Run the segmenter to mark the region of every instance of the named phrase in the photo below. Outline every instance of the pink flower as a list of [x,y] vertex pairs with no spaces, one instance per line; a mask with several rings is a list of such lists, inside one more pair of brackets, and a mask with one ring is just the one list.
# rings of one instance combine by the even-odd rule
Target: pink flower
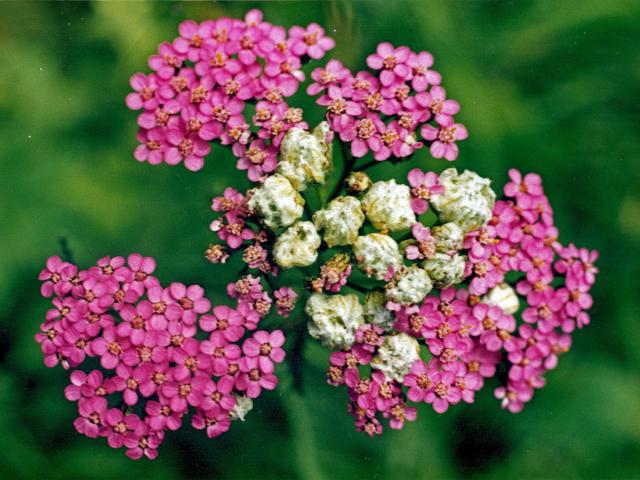
[[254,237],[254,233],[252,229],[245,226],[244,216],[234,212],[230,212],[225,215],[223,222],[219,220],[212,222],[211,229],[217,233],[219,238],[227,243],[231,249],[237,249],[242,245],[245,240],[252,240]]
[[174,301],[179,304],[183,311],[182,316],[182,321],[187,325],[195,325],[198,315],[207,312],[211,307],[209,300],[204,297],[204,289],[198,285],[192,285],[188,287],[181,283],[174,282],[169,287],[169,292]]
[[274,291],[274,296],[276,300],[277,314],[287,318],[294,309],[298,295],[292,288],[288,287],[282,287]]
[[207,332],[213,332],[230,342],[234,342],[240,339],[244,333],[244,318],[239,312],[227,306],[221,305],[213,308],[213,315],[203,315],[200,319],[200,327]]
[[118,390],[123,391],[123,399],[126,405],[135,405],[138,401],[138,393],[139,385],[147,381],[149,377],[150,373],[148,366],[141,366],[134,369],[123,364],[119,364],[116,368],[117,377],[114,378],[114,384]]
[[421,360],[416,360],[413,364],[409,373],[403,378],[403,384],[409,388],[407,395],[409,399],[414,402],[419,402],[424,401],[426,394],[433,388],[434,384],[432,378],[438,370],[434,368],[428,368],[426,363]]
[[155,285],[158,281],[151,277],[151,275],[154,271],[156,267],[156,261],[151,257],[144,257],[138,254],[130,254],[127,259],[127,263],[133,272],[134,276],[134,281],[142,283],[147,288]]
[[273,172],[276,168],[277,162],[276,156],[277,152],[274,146],[266,145],[263,139],[258,139],[251,142],[249,149],[239,143],[234,144],[233,149],[234,155],[239,158],[236,167],[241,170],[247,170],[249,179],[254,182],[261,181],[266,178],[266,174]]
[[455,386],[455,373],[448,371],[436,372],[433,376],[433,389],[427,392],[424,397],[424,401],[427,403],[431,403],[435,411],[440,414],[444,413],[448,408],[450,404],[455,404],[459,403],[462,397],[459,388]]
[[214,332],[209,339],[202,342],[200,348],[203,353],[211,356],[211,366],[212,370],[215,375],[223,375],[227,372],[230,365],[238,362],[241,356],[241,349],[237,344],[228,342],[224,336]]
[[106,369],[114,369],[120,362],[124,353],[130,347],[130,340],[125,337],[119,337],[115,327],[108,327],[102,332],[102,336],[92,341],[90,348],[93,355],[101,356],[100,361],[101,366]]
[[433,257],[435,254],[435,239],[431,236],[429,228],[419,223],[413,225],[411,232],[416,242],[416,243],[407,246],[405,252],[406,257],[411,260],[422,259]]
[[44,282],[41,288],[41,294],[45,297],[51,297],[54,293],[59,296],[64,296],[70,292],[73,287],[73,281],[77,274],[77,268],[73,265],[67,262],[62,261],[59,256],[51,256],[46,263],[46,268],[41,271],[38,278]]
[[241,209],[245,202],[245,196],[241,193],[234,189],[229,187],[224,190],[224,193],[222,197],[215,197],[212,202],[212,209],[217,212],[223,211],[224,212],[228,212]]
[[157,449],[164,439],[164,433],[152,430],[147,423],[141,422],[134,429],[135,438],[132,436],[125,440],[125,445],[127,448],[126,455],[133,460],[137,460],[145,456],[151,460],[155,459],[157,456]]
[[173,411],[167,398],[161,402],[155,401],[147,401],[145,409],[148,423],[151,428],[156,431],[161,431],[166,428],[173,431],[178,430],[182,423],[181,417],[183,416],[183,412]]
[[422,127],[421,134],[424,139],[432,142],[430,148],[431,153],[434,158],[444,158],[450,161],[456,160],[458,153],[458,148],[455,142],[459,140],[463,140],[467,138],[469,134],[463,124],[455,123],[449,126],[437,128],[427,124]]
[[260,395],[262,389],[273,390],[277,386],[278,380],[272,373],[262,370],[258,357],[244,357],[240,359],[240,374],[236,381],[236,388],[241,391],[245,392],[249,398],[255,398]]
[[106,424],[107,406],[108,408],[107,399],[100,397],[95,397],[87,399],[79,399],[78,408],[80,415],[74,422],[74,426],[79,433],[91,438],[97,438],[100,434],[101,427]]
[[192,426],[197,429],[206,429],[207,435],[210,438],[214,438],[227,431],[230,427],[231,422],[227,411],[218,407],[213,407],[212,409],[205,411],[199,410],[192,419]]
[[183,161],[187,169],[194,171],[202,169],[204,165],[204,158],[211,150],[209,144],[194,135],[187,132],[183,129],[171,129],[167,131],[167,140],[170,145],[165,154],[165,161],[170,165],[176,165]]
[[387,86],[397,80],[408,80],[411,75],[411,68],[407,65],[411,52],[407,47],[402,47],[394,48],[393,45],[387,42],[383,42],[378,45],[375,54],[367,56],[367,65],[374,70],[382,70],[380,74],[380,80],[383,85]]
[[437,174],[433,172],[424,172],[417,168],[410,170],[407,178],[411,187],[412,207],[417,214],[421,214],[427,211],[428,207],[428,200],[434,196],[444,193],[444,187],[439,184],[439,178]]
[[160,391],[163,397],[169,400],[169,405],[172,411],[177,412],[186,413],[189,406],[198,407],[202,399],[202,391],[198,388],[200,385],[190,376],[180,379],[177,378],[174,372],[170,376],[170,380],[166,382],[161,386]]
[[354,157],[359,158],[365,156],[370,149],[374,154],[382,148],[380,136],[381,130],[383,128],[378,116],[369,114],[369,115],[356,121],[352,121],[346,129],[341,132],[340,138],[344,141],[351,142],[351,152]]
[[147,76],[141,73],[135,73],[130,80],[130,85],[135,91],[127,95],[126,100],[127,107],[133,110],[143,109],[154,111],[158,106],[158,100],[156,94],[158,87],[158,82],[155,75],[152,74]]
[[339,60],[330,59],[324,68],[317,68],[312,72],[311,76],[314,81],[307,89],[307,95],[314,96],[326,89],[330,85],[341,82],[351,75],[348,69],[347,70]]
[[206,44],[207,40],[211,37],[211,23],[208,21],[199,24],[192,20],[186,20],[179,25],[179,29],[180,37],[174,40],[173,45],[176,51],[181,54],[186,56],[188,60],[195,62],[199,60],[201,56],[202,49]]
[[175,71],[181,67],[183,62],[184,56],[178,53],[171,44],[164,42],[158,47],[158,54],[150,57],[148,63],[150,68],[155,71],[160,79],[167,80],[171,78],[174,75]]
[[411,69],[412,76],[411,85],[416,92],[423,92],[427,89],[429,85],[439,85],[441,81],[441,75],[437,72],[431,69],[434,62],[433,56],[429,52],[423,51],[419,53],[411,53],[407,60],[407,64]]
[[134,414],[130,414],[124,415],[118,408],[113,408],[108,410],[104,416],[104,425],[101,429],[101,436],[106,436],[109,446],[113,448],[120,448],[127,442],[133,441],[136,437],[134,431],[140,422],[140,418]]
[[289,30],[290,44],[291,51],[296,55],[301,56],[305,54],[314,59],[319,59],[323,57],[326,52],[334,48],[336,42],[329,37],[325,36],[324,29],[315,23],[311,23],[305,30],[300,27],[294,26]]
[[424,108],[428,109],[433,115],[438,125],[444,127],[451,126],[454,122],[452,116],[460,112],[460,106],[458,102],[450,99],[446,99],[446,93],[445,89],[439,86],[433,86],[429,92],[421,93],[415,97],[417,103]]
[[248,357],[257,358],[260,370],[266,373],[272,373],[274,370],[274,363],[281,363],[285,357],[285,351],[281,348],[284,343],[285,338],[281,330],[276,330],[271,333],[261,330],[255,332],[252,337],[247,339],[243,342],[242,349],[243,353]]
[[217,408],[227,411],[231,411],[234,407],[236,403],[235,399],[232,393],[235,382],[228,377],[223,377],[217,382],[208,382],[207,384],[202,390],[204,397],[199,407],[204,411],[208,411]]

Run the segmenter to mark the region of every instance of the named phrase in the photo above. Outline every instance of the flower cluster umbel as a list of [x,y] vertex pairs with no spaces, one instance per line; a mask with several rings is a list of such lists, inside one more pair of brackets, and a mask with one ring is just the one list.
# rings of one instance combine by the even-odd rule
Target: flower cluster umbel
[[[205,257],[214,264],[225,263],[231,255],[240,254],[245,266],[238,279],[226,291],[238,304],[211,308],[200,287],[175,283],[164,289],[152,275],[155,261],[139,256],[104,258],[86,272],[53,256],[42,273],[43,295],[56,297],[38,336],[48,366],[79,367],[99,358],[99,367],[73,371],[66,396],[80,404],[76,429],[89,437],[105,436],[113,447],[126,446],[130,458],[153,457],[166,429],[177,429],[190,407],[195,410],[191,423],[214,437],[228,429],[231,418],[242,418],[262,389],[275,389],[274,364],[283,360],[283,332],[254,331],[275,302],[276,314],[290,318],[284,326],[299,335],[298,324],[306,320],[309,334],[331,350],[326,381],[348,389],[348,407],[358,429],[370,435],[381,434],[385,418],[395,430],[417,417],[414,403],[428,402],[438,414],[461,402],[471,403],[486,379],[506,370],[494,394],[510,412],[519,412],[571,344],[571,332],[588,324],[597,253],[561,245],[540,177],[511,170],[503,199],[497,200],[490,181],[474,172],[410,170],[406,182],[396,178],[373,180],[365,170],[380,161],[408,159],[427,144],[432,157],[455,161],[459,153],[456,141],[467,138],[467,129],[454,118],[461,106],[447,96],[429,53],[383,43],[365,60],[370,70],[353,73],[335,58],[312,72],[307,92],[326,108],[326,120],[310,131],[299,110],[286,103],[305,78],[300,66],[308,59],[319,59],[335,45],[319,25],[286,29],[263,22],[261,12],[252,9],[243,20],[227,19],[182,22],[177,40],[162,44],[148,62],[154,73],[133,75],[127,106],[142,111],[135,158],[152,163],[184,164],[189,170],[200,170],[214,140],[229,147],[255,187],[243,192],[230,186],[211,203],[218,216],[209,226],[219,239],[206,250]],[[342,145],[343,172],[333,172],[334,135]],[[298,289],[279,283],[282,269],[299,273]],[[245,118],[248,103],[254,104],[252,119]],[[311,208],[309,190],[315,191],[315,211]]]
[[[335,45],[319,25],[312,23],[306,28],[296,26],[286,30],[263,21],[261,11],[251,9],[242,20],[221,18],[200,23],[188,20],[180,24],[178,39],[160,44],[157,53],[149,58],[150,74],[135,73],[131,79],[132,93],[127,96],[126,103],[130,109],[143,111],[138,118],[140,144],[135,151],[135,159],[153,164],[166,163],[173,166],[182,162],[190,170],[200,170],[211,149],[210,142],[215,141],[231,146],[239,169],[247,171],[250,180],[258,181],[275,170],[277,149],[285,133],[293,127],[306,127],[301,109],[290,107],[284,99],[294,94],[305,77],[300,65],[310,58],[319,59]],[[255,114],[249,119],[245,110],[247,103],[255,104]]]
[[91,438],[105,437],[112,448],[125,447],[129,458],[155,457],[166,430],[179,430],[185,415],[192,411],[191,423],[194,428],[205,429],[210,438],[228,431],[232,419],[243,419],[263,389],[272,390],[278,385],[273,365],[284,360],[284,335],[279,329],[271,333],[257,329],[262,317],[268,314],[272,300],[257,279],[247,276],[228,286],[228,295],[237,302],[235,307],[220,305],[212,308],[200,286],[173,283],[164,288],[153,274],[156,264],[153,258],[133,254],[128,257],[103,257],[94,266],[84,271],[58,257],[50,257],[41,275],[43,296],[55,298],[36,339],[41,345],[45,363],[50,368],[60,363],[66,370],[72,368],[71,383],[65,390],[66,399],[78,402],[79,417],[73,422],[77,431]]

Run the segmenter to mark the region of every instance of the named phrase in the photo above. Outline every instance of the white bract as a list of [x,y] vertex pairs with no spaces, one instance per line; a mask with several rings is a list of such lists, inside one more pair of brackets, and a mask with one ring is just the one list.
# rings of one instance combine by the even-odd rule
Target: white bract
[[419,303],[432,290],[433,286],[432,282],[427,272],[415,265],[408,267],[404,267],[399,270],[391,281],[386,285],[386,294],[388,299],[396,303],[403,305],[407,305]]
[[235,400],[235,405],[229,413],[229,417],[233,420],[237,420],[244,421],[247,414],[251,411],[253,407],[253,403],[252,399],[244,395],[240,395],[234,394]]
[[380,290],[373,290],[366,293],[364,304],[364,313],[366,322],[380,327],[386,330],[390,330],[395,322],[395,315],[385,307],[387,300],[384,291]]
[[502,309],[506,314],[513,314],[517,312],[520,305],[518,296],[516,292],[512,287],[505,283],[501,283],[493,288],[482,298],[482,302],[492,306],[496,306]]
[[321,240],[312,222],[304,221],[298,222],[283,232],[276,241],[273,248],[273,256],[277,264],[283,268],[302,267],[308,266],[314,263],[317,258],[317,251],[321,243]]
[[454,222],[465,232],[473,231],[485,225],[492,216],[492,212],[495,202],[495,194],[490,187],[490,180],[470,171],[466,170],[460,175],[455,168],[450,168],[441,173],[438,182],[444,186],[444,193],[433,197],[430,201],[434,209],[438,211],[440,220],[446,222]]
[[304,199],[293,187],[287,178],[277,174],[267,178],[261,187],[256,188],[247,204],[248,208],[255,212],[262,220],[266,226],[273,230],[291,225],[302,216],[303,212]]
[[356,198],[352,196],[340,196],[331,201],[325,209],[317,211],[313,216],[313,221],[318,230],[324,230],[323,238],[329,247],[348,245],[356,241],[358,236],[358,232],[364,221],[365,216],[362,211],[360,201]]
[[368,219],[376,229],[383,231],[394,231],[408,229],[416,222],[416,217],[411,205],[411,196],[409,186],[398,184],[393,180],[376,182],[367,192],[362,200],[362,204]]
[[461,282],[464,276],[465,264],[466,257],[455,254],[451,255],[443,253],[436,253],[435,257],[425,260],[422,264],[423,269],[427,272],[433,283],[437,288],[442,289]]
[[416,339],[404,333],[398,333],[398,334],[386,336],[384,342],[379,348],[377,354],[373,359],[371,363],[372,368],[377,369],[384,373],[387,378],[402,382],[404,376],[409,372],[412,365],[419,357],[420,346]]
[[396,241],[387,235],[379,233],[373,233],[368,235],[358,237],[353,247],[353,251],[358,267],[369,276],[373,276],[380,281],[389,273],[390,268],[396,271],[402,266],[402,258]]
[[325,180],[325,175],[331,168],[331,142],[326,142],[328,124],[322,121],[312,133],[296,127],[289,130],[284,137],[280,147],[280,154],[277,172],[287,178],[296,190],[304,191],[310,183],[324,184]]
[[305,312],[310,318],[308,325],[309,334],[314,338],[319,339],[327,348],[344,350],[350,348],[355,341],[355,333],[358,327],[364,322],[363,309],[357,296],[353,294],[341,295],[328,295],[317,293],[308,298],[305,308]]

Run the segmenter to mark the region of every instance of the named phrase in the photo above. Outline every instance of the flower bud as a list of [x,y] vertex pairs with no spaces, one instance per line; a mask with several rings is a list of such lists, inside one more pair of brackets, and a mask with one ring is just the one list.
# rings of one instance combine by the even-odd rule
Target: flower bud
[[517,312],[520,306],[518,295],[512,287],[505,283],[501,283],[490,290],[482,299],[483,302],[491,306],[496,306],[502,309],[507,314],[513,314]]
[[328,204],[326,209],[320,210],[313,214],[313,219],[314,223],[318,230],[324,229],[323,239],[329,247],[352,244],[358,238],[358,232],[364,221],[365,217],[361,208],[360,202],[357,198],[350,196],[342,196],[334,199]]
[[327,123],[323,122],[311,133],[296,127],[289,130],[284,137],[280,147],[280,155],[277,172],[287,178],[296,190],[304,191],[310,183],[318,183],[323,184],[325,180],[325,174],[331,169],[331,143],[326,140],[327,135],[322,125]]
[[437,253],[434,257],[426,260],[422,263],[422,267],[428,274],[436,288],[442,289],[461,282],[464,276],[466,257],[455,254],[453,256],[442,253]]
[[399,334],[386,336],[384,342],[379,348],[377,354],[373,359],[371,363],[372,368],[377,369],[384,373],[387,378],[402,382],[404,377],[410,370],[412,365],[419,357],[420,347],[416,339],[405,333],[397,333]]
[[408,229],[416,222],[416,217],[411,205],[411,196],[409,186],[398,184],[393,180],[376,182],[367,192],[362,200],[362,204],[368,219],[376,229],[383,231],[394,231]]
[[373,276],[380,281],[388,275],[390,270],[396,271],[403,265],[402,260],[396,241],[387,235],[378,233],[373,233],[368,235],[358,237],[354,245],[353,250],[354,255],[359,268],[369,276]]
[[368,175],[365,172],[357,171],[349,174],[346,180],[346,184],[347,190],[350,194],[355,195],[359,195],[369,189],[372,185],[372,181]]
[[387,300],[384,291],[380,290],[372,290],[367,293],[365,297],[364,306],[365,322],[378,326],[386,330],[390,330],[395,322],[395,315],[385,307]]
[[415,265],[408,267],[404,267],[399,270],[391,281],[386,285],[386,292],[387,298],[393,302],[403,305],[409,305],[421,302],[428,293],[432,290],[433,286],[432,282],[427,272]]
[[450,222],[439,226],[431,227],[431,235],[435,238],[436,244],[436,251],[442,253],[448,253],[461,249],[463,245],[464,233],[456,223]]
[[309,334],[314,338],[319,339],[327,348],[344,350],[351,347],[355,340],[355,333],[357,329],[363,322],[363,310],[356,295],[352,294],[344,295],[327,295],[315,293],[309,298],[305,307],[305,312],[310,318],[308,325]]
[[281,227],[286,227],[294,223],[303,213],[304,200],[285,177],[276,174],[267,178],[263,184],[254,190],[250,199],[247,204],[248,208],[255,213],[261,218],[265,225],[274,230]]
[[233,420],[237,420],[244,421],[246,416],[253,408],[253,403],[252,399],[244,395],[234,394],[235,400],[235,405],[229,413],[229,417]]
[[440,220],[446,222],[455,222],[465,233],[478,229],[485,225],[492,216],[492,212],[495,201],[495,194],[490,187],[490,180],[482,177],[471,171],[465,170],[462,174],[458,174],[456,168],[449,168],[440,174],[439,183],[444,186],[444,193],[430,199],[431,205],[438,211]]
[[304,221],[298,222],[283,232],[278,238],[273,247],[273,256],[277,264],[283,268],[302,267],[308,266],[314,263],[317,258],[317,251],[321,243],[321,240],[312,222]]

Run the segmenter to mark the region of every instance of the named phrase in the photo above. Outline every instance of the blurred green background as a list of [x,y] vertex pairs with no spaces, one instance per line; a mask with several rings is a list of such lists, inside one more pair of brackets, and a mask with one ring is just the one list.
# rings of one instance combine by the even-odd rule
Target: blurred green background
[[[0,286],[0,478],[169,478],[190,477],[251,478],[640,478],[640,326],[639,322],[640,269],[640,1],[630,1],[392,2],[270,3],[1,3],[0,10]],[[471,168],[503,185],[508,167],[541,173],[564,241],[601,250],[591,327],[576,334],[574,348],[548,376],[548,384],[518,416],[504,412],[493,397],[491,381],[471,406],[461,405],[441,417],[423,407],[416,422],[374,440],[356,432],[346,409],[346,392],[323,384],[328,352],[308,341],[304,350],[304,394],[294,393],[288,365],[280,367],[281,387],[260,397],[247,422],[234,424],[230,432],[213,441],[189,427],[168,435],[156,462],[133,462],[101,441],[88,441],[73,430],[75,406],[62,398],[68,372],[45,368],[33,336],[49,304],[38,293],[37,275],[48,255],[60,253],[59,238],[65,236],[77,262],[85,268],[102,255],[138,252],[157,257],[159,279],[203,284],[213,300],[222,300],[223,286],[234,272],[208,264],[201,255],[213,235],[208,231],[210,198],[229,184],[245,187],[244,173],[236,173],[230,153],[216,147],[200,173],[134,162],[135,115],[123,105],[131,73],[147,70],[146,60],[161,40],[174,38],[180,20],[240,16],[253,5],[264,9],[267,21],[288,26],[318,21],[338,40],[334,55],[351,68],[363,68],[366,55],[383,39],[432,52],[449,94],[463,105],[460,120],[469,127],[470,139],[462,143],[458,168]],[[441,171],[446,166],[423,152],[415,157],[415,163]],[[307,99],[299,100],[308,120],[318,121],[323,113]],[[392,175],[385,165],[377,173]]]

